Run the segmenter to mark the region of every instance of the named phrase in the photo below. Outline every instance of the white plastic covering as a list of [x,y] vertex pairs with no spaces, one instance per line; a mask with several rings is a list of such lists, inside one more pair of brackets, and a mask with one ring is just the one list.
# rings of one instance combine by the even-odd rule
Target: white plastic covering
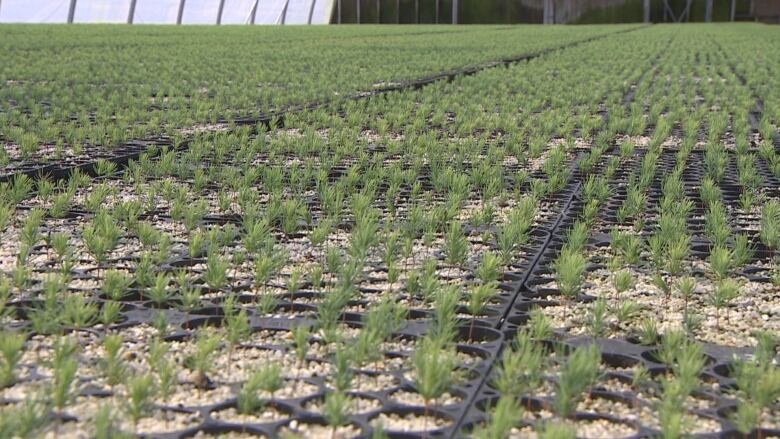
[[[255,24],[280,24],[283,16],[285,24],[307,24],[312,6],[311,24],[328,24],[336,0],[225,0],[222,20],[222,24],[245,24],[249,22],[253,5],[257,2]],[[67,22],[71,0],[0,0],[0,22],[41,23],[63,23]],[[131,0],[76,0],[74,23],[123,23],[127,21]],[[180,0],[137,0],[134,18],[135,24],[176,24]],[[219,0],[186,0],[182,18],[182,24],[216,24]],[[287,12],[282,13],[287,2]]]
[[175,24],[177,19],[179,0],[137,0],[134,19],[134,23],[143,24],[151,23],[158,24]]
[[186,0],[185,6],[183,14],[182,24],[215,24],[218,11],[219,1],[217,0]]
[[124,23],[127,19],[130,4],[130,0],[83,0],[77,4],[74,16],[74,21],[78,23]]
[[70,0],[0,0],[0,21],[5,22],[53,23],[62,23],[67,22]]
[[222,24],[244,24],[249,22],[250,13],[255,0],[226,0],[222,20]]

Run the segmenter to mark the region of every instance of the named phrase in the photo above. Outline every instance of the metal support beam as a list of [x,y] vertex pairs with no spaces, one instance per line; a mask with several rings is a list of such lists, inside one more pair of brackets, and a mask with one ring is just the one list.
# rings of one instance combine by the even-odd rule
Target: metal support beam
[[400,24],[400,0],[396,0],[396,24]]
[[415,0],[415,22],[416,24],[420,24],[420,11],[419,6],[420,8],[419,1],[420,0]]
[[308,17],[307,24],[310,25],[312,24],[313,16],[314,11],[316,3],[316,0],[311,0],[309,12]]
[[256,20],[257,7],[258,7],[259,0],[255,0],[254,2],[247,21],[250,23],[248,24],[254,25]]
[[439,20],[440,4],[440,0],[435,0],[435,24],[439,24]]
[[643,13],[644,11],[644,22],[649,24],[650,20],[651,4],[651,0],[644,0]]
[[685,17],[685,21],[688,22],[690,21],[690,9],[693,2],[693,0],[687,0],[685,9],[682,14],[679,18],[681,22],[683,20],[683,16]]
[[705,13],[705,21],[708,22],[712,22],[713,14],[713,0],[706,0]]
[[555,24],[554,9],[554,0],[544,0],[543,24]]
[[356,0],[356,12],[357,24],[360,24],[361,22],[361,2],[360,0]]
[[68,24],[72,24],[74,22],[77,0],[70,0],[67,22]]
[[736,1],[737,0],[731,0],[730,11],[730,21],[735,21]]
[[[667,20],[667,16],[671,17],[672,22],[676,22],[675,23],[679,21],[678,17],[675,16],[674,12],[671,7],[668,3],[668,0],[664,0],[663,2],[664,6],[664,22],[668,21]],[[682,17],[681,15],[680,18]]]
[[337,0],[337,24],[341,24],[342,20],[341,13],[342,15],[342,0]]
[[131,0],[130,2],[127,20],[127,24],[133,24],[137,0]]
[[381,2],[380,0],[376,0],[376,23],[379,24],[381,23]]
[[458,4],[458,0],[452,0],[453,4],[452,9],[452,24],[458,24],[458,8],[459,10]]
[[217,15],[216,25],[221,25],[223,14],[225,2],[225,0],[220,0]]
[[289,0],[286,0],[283,8],[280,15],[279,24],[283,25],[286,24],[286,18],[289,4]]
[[177,17],[177,25],[181,25],[182,23],[183,16],[186,0],[180,0]]

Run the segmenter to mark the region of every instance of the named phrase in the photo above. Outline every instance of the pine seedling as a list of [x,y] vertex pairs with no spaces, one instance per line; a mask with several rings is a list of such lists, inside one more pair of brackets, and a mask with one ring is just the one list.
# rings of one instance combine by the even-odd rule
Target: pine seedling
[[615,289],[616,295],[619,299],[622,293],[633,288],[635,284],[635,280],[632,274],[629,270],[623,270],[613,274],[613,286]]
[[684,314],[688,314],[687,313],[688,304],[694,293],[696,289],[696,280],[692,277],[684,277],[679,280],[677,286],[680,293],[684,301]]
[[613,308],[613,311],[619,323],[624,323],[628,322],[632,320],[638,315],[639,315],[642,309],[642,306],[636,302],[631,300],[629,300],[620,303]]
[[36,246],[41,241],[42,237],[40,229],[42,224],[45,213],[43,210],[35,208],[29,213],[28,217],[23,220],[22,228],[19,233],[19,239],[24,246],[21,247],[30,249]]
[[145,289],[153,285],[155,281],[155,274],[154,276],[156,262],[155,264],[153,256],[150,252],[146,251],[141,254],[140,259],[136,264],[135,269],[135,282],[140,289],[140,290],[145,292]]
[[254,280],[258,289],[263,289],[276,274],[281,267],[272,255],[262,255],[255,261],[254,274]]
[[15,209],[8,204],[0,200],[0,234],[6,231],[8,227],[11,223],[13,218]]
[[462,230],[462,227],[460,223],[456,221],[451,224],[445,235],[444,240],[443,249],[448,263],[453,266],[462,266],[465,262],[468,255],[469,248],[469,244]]
[[362,369],[365,364],[376,361],[384,357],[383,352],[375,347],[382,343],[382,331],[371,328],[364,328],[353,341],[351,351],[355,364]]
[[4,322],[6,318],[10,315],[11,310],[7,308],[8,302],[13,288],[9,279],[5,276],[0,275],[0,323]]
[[499,366],[497,376],[493,384],[502,394],[508,397],[519,398],[523,395],[536,389],[542,382],[543,373],[545,364],[546,354],[542,345],[534,341],[530,332],[520,331],[514,341],[504,353]]
[[[309,280],[312,288],[316,291],[321,291],[323,287],[324,283],[323,279],[324,273],[324,269],[321,264],[316,264],[310,269],[309,274]],[[388,280],[390,275],[388,273]]]
[[[573,225],[573,227],[569,230],[566,243],[562,252],[582,252],[584,249],[590,234],[590,224],[580,221]],[[631,234],[626,236],[632,236]]]
[[220,338],[217,334],[211,332],[203,331],[199,336],[196,343],[196,349],[193,354],[185,358],[185,366],[196,373],[195,384],[198,388],[205,389],[209,384],[209,380],[208,376],[213,366],[213,357],[221,343]]
[[728,417],[742,435],[746,437],[758,426],[761,415],[761,408],[755,403],[751,401],[746,401],[740,400],[737,405],[736,410]]
[[534,307],[531,311],[528,326],[530,335],[533,340],[538,341],[550,340],[554,336],[552,319],[546,315],[539,307]]
[[72,295],[67,297],[63,300],[60,312],[60,319],[63,324],[70,327],[79,329],[91,326],[97,322],[98,314],[98,305],[93,301],[88,301],[81,295]]
[[503,439],[509,437],[512,429],[519,425],[522,419],[523,409],[518,403],[516,398],[508,395],[502,395],[492,410],[488,410],[490,416],[488,424],[480,427],[475,430],[472,435],[476,439]]
[[8,387],[12,385],[16,382],[16,368],[22,357],[25,340],[24,335],[19,333],[7,331],[2,331],[0,334],[0,355],[2,355],[0,366],[0,389]]
[[709,177],[705,177],[702,181],[701,186],[699,190],[700,196],[705,205],[710,206],[716,202],[720,202],[722,198],[722,194],[720,189],[716,182]]
[[479,266],[477,269],[477,276],[483,284],[490,284],[498,281],[501,275],[502,267],[502,263],[501,258],[494,253],[490,252],[484,253]]
[[204,275],[204,279],[210,288],[219,290],[220,289],[227,285],[228,281],[227,273],[229,268],[230,263],[225,259],[221,258],[216,252],[210,252],[207,258],[207,264],[206,271]]
[[310,232],[309,237],[313,248],[317,248],[323,245],[332,231],[333,230],[334,222],[333,220],[323,220]]
[[124,381],[128,368],[123,359],[123,340],[121,335],[109,335],[105,337],[103,345],[105,351],[105,355],[100,364],[105,376],[106,382],[112,389],[117,385]]
[[679,351],[685,348],[688,342],[685,333],[680,331],[668,331],[664,333],[661,347],[658,353],[658,359],[664,364],[671,367],[674,363]]
[[113,300],[118,301],[122,300],[129,292],[128,290],[134,279],[122,271],[114,269],[110,269],[105,271],[103,283],[103,291],[106,296]]
[[425,414],[427,418],[429,411],[430,403],[440,397],[449,390],[453,380],[456,360],[453,352],[442,348],[438,342],[425,337],[412,356],[414,373],[414,384],[417,391],[424,399]]
[[402,329],[406,324],[408,309],[393,297],[388,297],[383,299],[378,303],[371,307],[366,316],[364,328],[370,331],[376,332],[378,339],[383,341]]
[[561,368],[561,372],[557,386],[556,395],[554,404],[558,415],[565,418],[571,416],[583,392],[591,386],[595,384],[599,377],[601,354],[596,344],[576,349],[567,359]]
[[157,375],[157,380],[158,390],[161,398],[165,399],[169,398],[178,383],[177,380],[178,372],[177,363],[168,357],[168,346],[159,338],[154,338],[149,349],[148,361]]
[[[711,300],[712,305],[716,308],[716,328],[719,328],[719,320],[720,308],[728,307],[729,303],[739,296],[741,287],[738,281],[729,277],[718,282],[715,286]],[[727,314],[727,322],[728,320],[728,312]]]
[[482,284],[474,287],[468,298],[467,308],[472,317],[469,332],[469,340],[472,340],[473,332],[477,316],[484,312],[490,302],[498,293],[494,284],[490,283],[488,284]]
[[763,243],[773,251],[776,251],[780,246],[780,201],[774,200],[770,200],[762,208],[760,224],[760,237]]
[[304,281],[304,274],[303,270],[299,267],[295,267],[291,272],[289,278],[288,276],[286,287],[288,291],[290,298],[290,303],[294,302],[294,294],[299,291]]
[[269,315],[275,310],[276,310],[279,304],[279,300],[273,292],[269,291],[264,291],[261,295],[256,308],[258,315],[263,316]]
[[753,192],[748,190],[749,191],[744,191],[740,194],[739,201],[740,208],[743,212],[747,213],[751,212],[758,201],[758,197]]
[[292,329],[293,337],[293,345],[296,357],[299,367],[302,366],[308,351],[309,345],[310,328],[308,326],[298,325]]
[[696,333],[698,333],[701,329],[705,318],[698,313],[694,312],[689,312],[683,316],[682,326],[684,330],[689,337],[694,338]]
[[344,392],[337,391],[327,393],[325,397],[323,412],[326,422],[332,427],[331,437],[335,437],[336,431],[339,427],[346,425],[349,421],[352,404],[351,398]]
[[138,375],[128,378],[126,383],[127,395],[127,405],[130,416],[136,429],[139,421],[147,414],[150,408],[153,397],[156,391],[152,375]]
[[657,342],[659,338],[659,334],[657,324],[655,320],[649,317],[641,320],[638,331],[637,336],[639,340],[640,344],[647,346],[653,345]]
[[117,163],[103,159],[98,159],[95,166],[95,171],[98,176],[103,177],[107,176],[114,173],[117,168]]
[[579,293],[586,267],[586,262],[585,258],[580,252],[564,249],[554,263],[554,269],[556,277],[556,281],[561,292],[567,300],[574,300]]
[[157,330],[157,334],[159,338],[165,337],[168,333],[169,329],[169,325],[168,318],[166,314],[163,310],[158,310],[153,319],[151,323],[152,327]]
[[716,279],[722,280],[727,278],[732,267],[732,252],[728,249],[724,247],[715,247],[711,249],[709,259],[711,269]]
[[2,192],[11,204],[16,205],[27,198],[33,192],[34,186],[34,181],[27,174],[16,174],[10,183],[4,183],[2,187],[3,191]]
[[757,343],[754,352],[755,359],[758,364],[764,367],[768,367],[771,366],[777,353],[777,348],[780,343],[778,336],[769,331],[758,331],[753,335]]
[[75,380],[78,363],[70,354],[65,357],[59,359],[53,366],[53,377],[50,391],[52,404],[59,414],[61,413],[74,396],[73,389],[73,385]]
[[671,275],[677,275],[682,269],[682,263],[688,255],[690,251],[690,236],[686,235],[682,235],[679,240],[675,240],[668,243],[668,258],[666,266],[667,269]]
[[674,355],[674,362],[672,365],[672,369],[675,375],[679,380],[680,392],[686,396],[696,389],[698,385],[700,376],[706,364],[706,358],[701,345],[694,342],[686,342],[681,347]]
[[170,281],[170,277],[167,273],[161,272],[155,276],[153,285],[147,290],[147,297],[158,307],[162,307],[172,299],[172,292],[169,288]]
[[736,267],[741,267],[748,263],[753,257],[755,253],[755,247],[751,244],[750,239],[747,234],[742,233],[734,236],[734,241],[732,255],[733,265]]
[[735,376],[737,386],[743,398],[754,402],[762,408],[767,407],[775,402],[780,396],[780,373],[773,364],[766,365],[755,362],[741,362],[737,364]]
[[430,337],[442,346],[448,346],[455,338],[457,331],[458,320],[456,316],[456,312],[460,296],[459,288],[455,285],[450,285],[439,290],[436,295],[435,310],[434,319],[432,323],[433,327],[430,332]]
[[344,347],[339,346],[334,353],[334,359],[335,373],[333,379],[333,383],[334,387],[337,391],[344,392],[348,391],[352,385],[352,381],[354,377],[354,372],[352,368],[352,364],[351,351]]
[[44,426],[49,424],[51,416],[50,408],[45,402],[29,395],[17,405],[8,405],[0,414],[0,437],[17,438],[38,437],[39,430]]
[[682,406],[681,398],[676,393],[669,391],[673,384],[679,382],[675,379],[671,379],[664,382],[664,395],[662,400],[659,405],[658,412],[658,416],[661,423],[661,437],[664,439],[678,439],[682,437],[686,427],[684,416],[685,411]]
[[725,245],[731,233],[731,228],[729,225],[728,214],[726,213],[726,209],[719,200],[711,205],[705,217],[705,225],[704,229],[706,232],[708,237],[716,247],[721,247]]
[[95,417],[95,439],[123,439],[131,437],[119,429],[116,418],[110,405],[103,405],[98,411]]
[[639,408],[640,397],[639,396],[641,389],[648,384],[652,383],[652,378],[649,371],[644,364],[640,364],[634,371],[631,378],[631,386],[633,390],[634,396],[633,401],[635,408]]
[[671,287],[664,277],[660,273],[656,272],[651,276],[653,284],[664,293],[665,301],[669,301],[668,300],[671,294]]
[[603,337],[606,333],[606,321],[608,310],[608,305],[606,301],[602,296],[595,301],[591,307],[590,312],[586,320],[587,325],[590,330],[591,335],[594,337]]
[[265,406],[265,402],[260,396],[260,387],[262,379],[261,373],[258,371],[251,375],[249,379],[244,383],[238,392],[237,397],[236,408],[239,413],[247,415],[252,414],[260,410]]
[[370,249],[378,243],[379,235],[379,226],[377,221],[373,217],[360,219],[353,229],[350,238],[350,246],[348,252],[355,260],[364,262],[368,256]]

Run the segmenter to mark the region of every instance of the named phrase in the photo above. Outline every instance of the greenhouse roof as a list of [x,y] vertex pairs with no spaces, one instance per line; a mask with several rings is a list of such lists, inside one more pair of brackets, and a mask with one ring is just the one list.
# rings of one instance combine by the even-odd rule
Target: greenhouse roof
[[183,24],[218,24],[219,10],[222,2],[221,24],[325,24],[329,23],[334,0],[0,0],[0,22],[11,23],[67,23],[71,14],[73,23],[120,23],[131,22],[137,24],[175,24],[179,21]]

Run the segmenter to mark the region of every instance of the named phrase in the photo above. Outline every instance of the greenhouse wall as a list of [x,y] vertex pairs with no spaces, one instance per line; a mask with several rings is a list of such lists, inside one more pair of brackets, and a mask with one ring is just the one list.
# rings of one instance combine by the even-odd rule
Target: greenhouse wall
[[[361,23],[391,23],[410,24],[452,23],[452,0],[438,0],[439,12],[437,18],[436,11],[437,0],[341,0],[340,18],[338,4],[334,8],[332,23],[357,23],[357,11],[359,3]],[[506,24],[543,23],[544,0],[458,0],[458,23],[463,24]],[[575,23],[582,24],[636,22],[643,21],[643,0],[554,0],[555,23]],[[736,19],[771,21],[780,14],[780,0],[736,0]],[[713,21],[730,21],[731,0],[713,0]],[[693,0],[688,15],[684,21],[705,21],[706,0]],[[651,0],[651,22],[673,21],[670,17],[664,17],[664,0]],[[679,16],[685,8],[687,0],[667,0],[672,10]]]
[[[348,23],[376,24],[451,23],[453,3],[458,5],[458,24],[505,24],[542,23],[545,0],[224,0],[221,24],[250,24],[254,8],[254,24],[309,24]],[[67,23],[73,6],[72,21],[76,23],[128,23],[132,0],[0,0],[0,22],[13,23]],[[582,24],[636,22],[643,20],[643,0],[553,0],[554,23],[577,23]],[[180,20],[182,24],[216,24],[220,0],[137,0],[132,22],[136,24],[175,24]],[[736,0],[735,19],[780,22],[780,0]],[[693,0],[687,14],[682,14],[689,0],[666,0],[673,11],[685,21],[705,21],[706,0]],[[713,0],[713,21],[727,21],[731,19],[731,0]],[[651,22],[675,21],[665,13],[664,0],[651,0]]]

